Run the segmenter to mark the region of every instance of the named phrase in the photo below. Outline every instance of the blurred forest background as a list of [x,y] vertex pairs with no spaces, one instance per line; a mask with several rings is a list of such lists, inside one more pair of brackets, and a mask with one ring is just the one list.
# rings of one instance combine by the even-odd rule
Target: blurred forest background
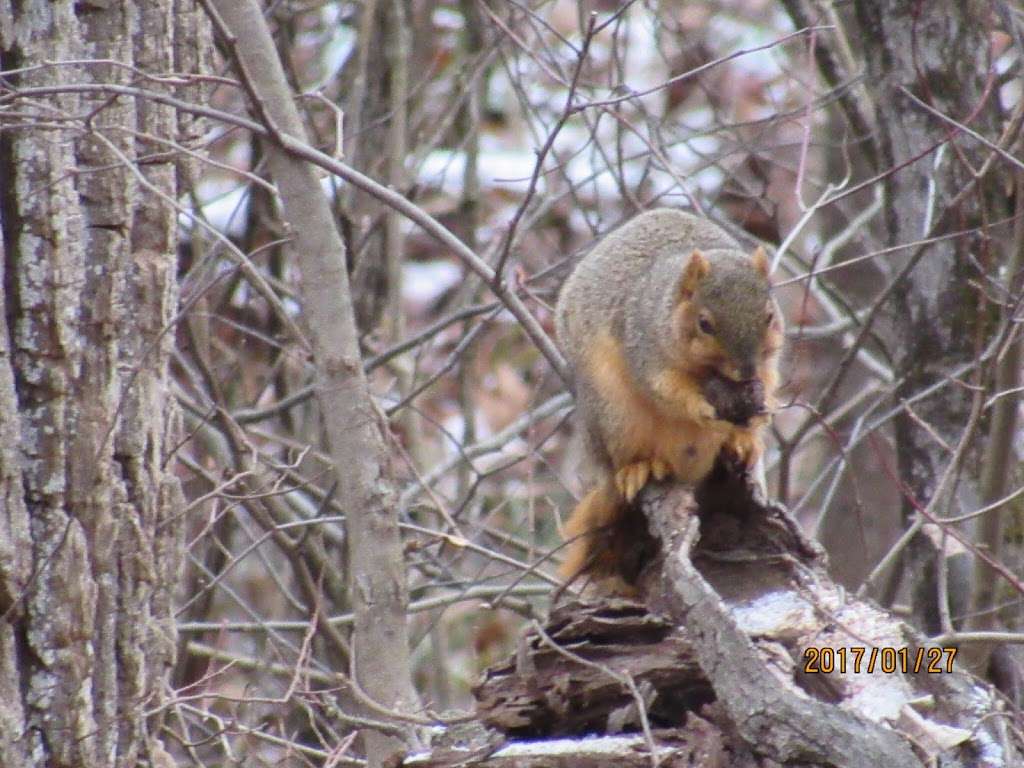
[[[382,419],[384,506],[397,518],[408,593],[409,670],[424,720],[471,707],[470,688],[483,668],[513,651],[520,627],[546,610],[560,553],[560,527],[581,489],[567,384],[520,320],[523,307],[550,337],[557,288],[587,244],[643,209],[665,205],[702,212],[749,246],[767,245],[787,326],[782,397],[765,459],[769,491],[826,545],[837,579],[905,615],[940,644],[962,643],[967,658],[1020,703],[1024,535],[1019,327],[1024,246],[1023,11],[1013,2],[819,2],[815,0],[492,0],[288,0],[266,4],[263,12],[312,148],[379,184],[374,188],[321,164],[317,176],[343,240],[363,370]],[[271,177],[276,132],[235,62],[247,39],[227,39],[230,3],[50,3],[27,1],[0,11],[0,167],[6,303],[3,483],[7,490],[4,610],[26,623],[9,637],[8,668],[52,667],[31,624],[47,611],[26,594],[52,555],[83,525],[78,567],[96,578],[79,617],[85,646],[102,636],[104,588],[129,577],[93,550],[125,546],[126,522],[93,524],[17,451],[45,464],[45,444],[28,439],[58,392],[79,403],[56,417],[58,432],[87,424],[89,392],[71,384],[99,369],[125,393],[155,370],[152,390],[129,410],[111,389],[99,398],[109,413],[161,419],[161,440],[96,439],[113,463],[129,453],[151,463],[152,492],[127,479],[121,515],[159,498],[162,512],[137,524],[155,558],[145,573],[144,616],[173,616],[156,659],[135,665],[148,722],[113,738],[151,761],[166,748],[183,765],[361,765],[349,733],[363,722],[336,702],[340,681],[356,664],[350,632],[354,622],[345,519],[363,512],[335,481],[310,347],[296,246]],[[105,310],[82,310],[107,290],[88,265],[122,265],[132,302],[163,297],[156,317],[114,313],[121,355],[90,368],[88,345],[54,330],[59,322],[101,325]],[[32,357],[58,358],[85,355],[60,387],[32,374]],[[50,705],[25,692],[5,717],[21,733]],[[64,304],[39,299],[34,285],[58,286],[72,272],[82,278]],[[108,197],[132,212],[131,225],[99,213]],[[74,488],[77,446],[70,440],[60,463]],[[3,765],[34,765],[21,746],[8,745]],[[424,221],[442,224],[479,262],[440,238]],[[32,277],[28,246],[54,249]],[[369,721],[388,718],[351,690]],[[34,352],[41,327],[52,330],[52,348]],[[82,258],[53,261],[61,248],[78,248]],[[382,199],[382,188],[407,201],[404,210]],[[133,641],[121,629],[109,647]],[[163,233],[147,240],[146,219]]]

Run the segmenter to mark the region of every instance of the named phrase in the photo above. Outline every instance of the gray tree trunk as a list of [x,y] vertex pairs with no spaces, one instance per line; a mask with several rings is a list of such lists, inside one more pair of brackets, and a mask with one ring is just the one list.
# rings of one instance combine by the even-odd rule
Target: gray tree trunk
[[[893,422],[905,520],[912,520],[923,506],[942,517],[950,508],[956,488],[976,508],[981,461],[978,437],[986,423],[971,420],[978,385],[986,384],[991,367],[975,365],[993,330],[993,308],[977,288],[981,274],[996,274],[1012,249],[1012,228],[1005,225],[1011,208],[1003,183],[1008,163],[990,148],[961,129],[960,124],[996,143],[1006,122],[991,66],[990,34],[997,18],[990,3],[977,0],[910,3],[899,0],[857,0],[841,14],[841,29],[816,51],[820,68],[831,86],[863,73],[863,80],[840,100],[852,137],[869,166],[870,183],[882,185],[885,195],[879,235],[882,246],[894,249],[878,262],[888,278],[872,319],[898,383],[894,398],[906,408]],[[919,624],[932,632],[939,631],[934,546],[923,536],[905,551],[901,572],[913,584],[905,584],[922,599],[914,600]],[[818,0],[783,0],[795,23],[836,18]],[[900,580],[896,573],[882,594],[886,603],[895,597]],[[962,589],[952,582],[950,591],[957,611],[965,608]],[[981,424],[976,434],[967,434],[968,423]]]
[[[168,360],[174,336],[169,325],[177,310],[175,209],[159,201],[156,191],[176,200],[179,171],[162,146],[139,137],[141,133],[172,141],[189,126],[169,108],[94,92],[56,94],[15,102],[18,114],[0,112],[0,271],[0,612],[0,765],[62,767],[135,766],[158,751],[159,710],[165,699],[165,678],[175,649],[171,599],[182,560],[180,489],[167,461],[177,442],[178,414],[168,393]],[[43,62],[110,58],[150,72],[194,71],[202,48],[201,19],[188,2],[4,1],[0,6],[0,70],[30,68],[0,80],[0,100],[13,89],[101,82],[126,83],[136,77],[129,69],[102,64],[38,66]]]
[[[883,241],[886,246],[905,246],[936,235],[974,229],[973,234],[897,251],[887,261],[894,286],[882,330],[889,343],[899,381],[898,400],[913,402],[912,410],[897,417],[895,435],[901,475],[915,501],[905,500],[904,510],[908,518],[939,494],[934,510],[941,515],[953,489],[938,482],[950,461],[949,448],[962,438],[972,406],[972,392],[952,379],[978,384],[981,371],[963,369],[978,356],[989,309],[974,285],[978,266],[990,270],[1007,255],[1008,228],[988,230],[989,223],[1005,220],[1011,211],[998,180],[1005,171],[1001,159],[986,167],[991,149],[962,133],[936,153],[935,145],[958,131],[955,125],[928,111],[920,102],[987,137],[998,138],[1003,117],[990,77],[991,4],[977,0],[945,0],[929,3],[856,1],[848,38],[861,40],[873,119],[876,172],[893,171],[884,177]],[[919,623],[929,631],[939,631],[935,584],[929,545],[922,539],[913,549],[903,571],[912,577]],[[945,385],[932,396],[914,401],[916,396],[944,380]],[[972,176],[982,168],[994,168],[976,184]],[[968,480],[978,481],[977,472],[967,472]],[[955,602],[960,588],[951,588]]]
[[[913,101],[905,90],[956,121],[967,121],[972,129],[993,140],[999,136],[1002,119],[998,97],[990,82],[990,3],[973,0],[946,0],[924,4],[876,0],[855,2],[855,39],[861,40],[875,120],[878,173],[919,158],[885,177],[886,199],[883,222],[886,245],[907,245],[932,235],[979,228],[974,235],[937,242],[922,249],[911,247],[888,260],[894,277],[915,258],[920,259],[895,291],[891,309],[898,374],[905,379],[900,396],[911,397],[977,356],[981,301],[969,278],[974,277],[977,261],[986,266],[1005,255],[998,247],[1011,233],[1005,228],[989,234],[984,225],[1005,219],[1010,213],[1007,199],[993,177],[1001,176],[1007,167],[998,161],[996,171],[970,192],[972,170],[982,169],[991,149],[962,134],[938,155],[929,149],[958,130]],[[908,414],[898,421],[897,431],[903,476],[919,499],[928,500],[948,459],[948,452]],[[954,444],[967,419],[971,404],[968,390],[954,390],[922,401],[914,411]]]

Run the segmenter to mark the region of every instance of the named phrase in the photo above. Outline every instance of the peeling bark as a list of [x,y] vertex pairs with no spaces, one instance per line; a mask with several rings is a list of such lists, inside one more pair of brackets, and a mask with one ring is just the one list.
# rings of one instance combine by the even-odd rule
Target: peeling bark
[[[993,690],[963,672],[958,659],[938,671],[912,668],[921,637],[873,604],[851,598],[829,578],[820,548],[805,539],[782,509],[762,503],[755,490],[722,467],[698,491],[667,483],[646,489],[640,496],[642,510],[663,553],[642,572],[640,584],[647,606],[616,600],[556,608],[546,626],[528,631],[513,659],[491,668],[475,690],[480,718],[491,730],[463,734],[409,760],[408,765],[441,766],[472,758],[481,766],[590,766],[603,754],[606,765],[650,765],[652,744],[661,765],[921,766],[993,768],[1019,761],[1024,745],[1004,727],[1002,702]],[[909,669],[883,670],[871,649],[906,649]],[[806,669],[806,649],[829,649],[833,669]],[[855,671],[853,648],[867,649]],[[649,729],[638,715],[641,701]],[[848,664],[839,669],[841,651]]]

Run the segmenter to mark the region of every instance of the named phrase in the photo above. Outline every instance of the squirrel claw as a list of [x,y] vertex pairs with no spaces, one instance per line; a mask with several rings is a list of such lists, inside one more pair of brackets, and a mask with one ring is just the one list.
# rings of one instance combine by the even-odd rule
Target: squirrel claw
[[631,502],[645,485],[651,473],[652,464],[645,461],[638,461],[621,467],[615,474],[614,481],[619,493],[627,502]]
[[656,481],[661,481],[668,477],[671,473],[671,466],[666,462],[660,459],[654,459],[650,461],[651,469],[651,473]]
[[754,435],[744,432],[736,432],[724,446],[726,454],[741,468],[746,469],[752,468],[760,456],[761,446]]

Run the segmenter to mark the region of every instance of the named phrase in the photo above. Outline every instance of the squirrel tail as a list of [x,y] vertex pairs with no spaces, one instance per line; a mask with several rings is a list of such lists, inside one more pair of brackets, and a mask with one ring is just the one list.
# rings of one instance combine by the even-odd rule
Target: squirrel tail
[[572,580],[585,573],[604,574],[616,572],[616,564],[609,561],[609,550],[601,545],[621,515],[623,503],[613,483],[610,479],[602,482],[592,489],[581,499],[571,515],[564,529],[564,535],[568,543],[566,556],[559,569],[559,574],[563,579]]

